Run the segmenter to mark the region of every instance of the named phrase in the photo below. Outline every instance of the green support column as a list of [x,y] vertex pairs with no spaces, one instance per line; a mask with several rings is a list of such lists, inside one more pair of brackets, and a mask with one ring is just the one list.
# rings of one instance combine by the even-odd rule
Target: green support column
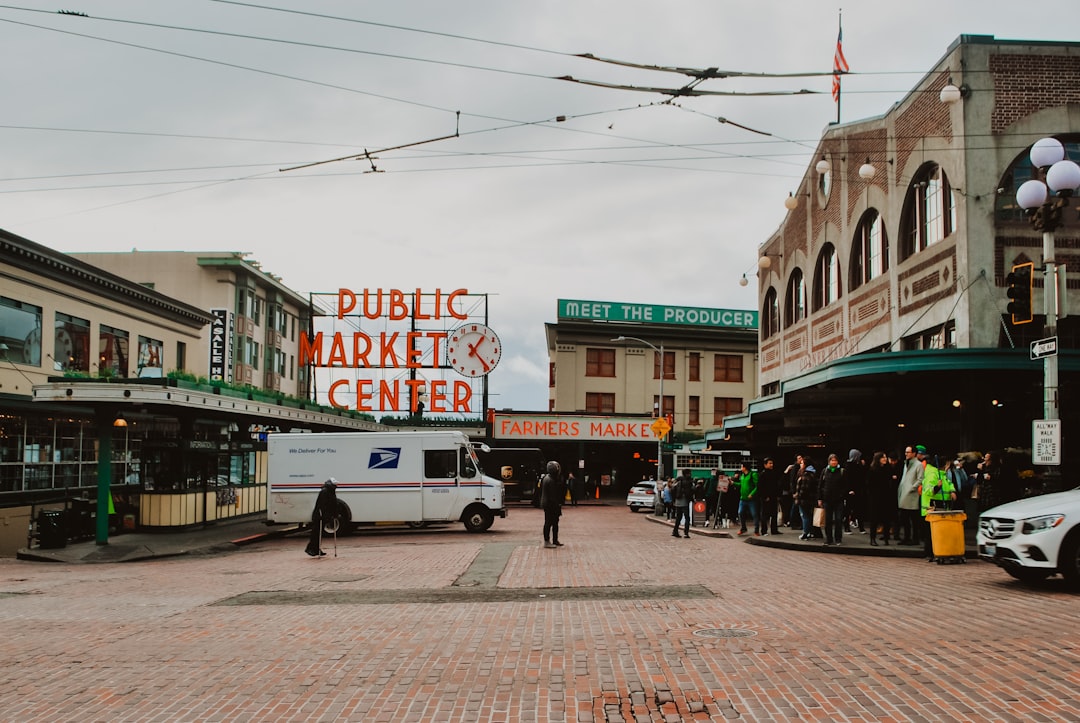
[[113,414],[105,412],[98,412],[98,445],[96,527],[96,545],[108,545],[109,505],[112,476],[111,472],[112,462],[111,458],[113,429],[112,425]]

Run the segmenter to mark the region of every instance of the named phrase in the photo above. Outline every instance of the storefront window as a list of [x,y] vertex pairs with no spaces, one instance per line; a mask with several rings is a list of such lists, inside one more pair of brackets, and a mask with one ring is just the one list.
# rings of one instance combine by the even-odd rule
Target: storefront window
[[68,315],[60,312],[56,312],[54,326],[54,350],[53,355],[54,367],[55,371],[75,371],[88,372],[90,368],[91,349],[90,342],[91,327],[88,320]]
[[0,296],[0,360],[40,367],[42,356],[42,308],[5,297]]
[[138,377],[162,377],[163,342],[140,335],[138,339],[139,349],[138,364]]
[[100,325],[99,342],[99,357],[98,364],[100,376],[126,377],[128,373],[129,359],[129,333],[106,325]]

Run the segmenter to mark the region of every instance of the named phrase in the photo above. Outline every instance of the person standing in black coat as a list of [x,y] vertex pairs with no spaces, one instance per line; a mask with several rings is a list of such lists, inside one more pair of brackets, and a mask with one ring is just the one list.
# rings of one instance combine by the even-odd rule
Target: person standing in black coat
[[870,545],[877,546],[877,532],[879,525],[883,530],[883,545],[889,545],[890,530],[895,523],[897,476],[895,468],[889,462],[884,452],[878,451],[873,453],[872,460],[867,472],[865,491],[867,516],[866,523],[869,527]]
[[780,534],[777,522],[778,503],[780,498],[781,476],[779,471],[775,469],[775,462],[772,458],[766,457],[759,475],[758,486],[758,494],[762,507],[760,518],[760,530],[762,535],[775,535]]
[[828,458],[828,464],[820,475],[819,496],[819,504],[825,508],[825,545],[831,546],[841,544],[845,520],[845,503],[850,491],[843,474],[837,454],[830,454]]
[[312,514],[310,538],[304,551],[310,556],[317,557],[326,556],[325,552],[321,550],[321,539],[323,527],[332,527],[337,518],[336,481],[332,476],[324,484],[318,495]]
[[549,461],[546,466],[546,473],[541,482],[540,504],[544,512],[544,520],[543,535],[545,548],[556,548],[564,545],[559,540],[559,519],[561,515],[561,510],[566,494],[566,486],[561,475],[561,467],[556,461]]
[[857,523],[859,532],[865,532],[866,500],[866,494],[865,487],[867,467],[860,450],[856,449],[850,449],[847,462],[843,466],[843,474],[849,491],[846,501],[846,514],[844,532],[851,532],[850,523]]

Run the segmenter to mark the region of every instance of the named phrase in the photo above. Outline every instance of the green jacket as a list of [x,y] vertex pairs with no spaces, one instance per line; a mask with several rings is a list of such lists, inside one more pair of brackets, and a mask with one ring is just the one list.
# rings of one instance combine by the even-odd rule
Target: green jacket
[[[940,502],[949,501],[955,492],[955,487],[944,472],[927,462],[924,471],[921,493],[921,515],[925,517],[931,506],[931,501]],[[937,490],[940,485],[940,491]]]
[[740,489],[740,499],[745,500],[756,499],[757,495],[758,479],[758,474],[753,470],[746,474],[740,472],[736,478]]

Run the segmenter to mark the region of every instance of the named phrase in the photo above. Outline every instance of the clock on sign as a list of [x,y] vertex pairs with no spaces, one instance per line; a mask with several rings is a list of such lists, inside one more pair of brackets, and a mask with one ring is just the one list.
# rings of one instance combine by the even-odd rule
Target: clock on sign
[[463,376],[472,377],[484,376],[492,371],[497,365],[501,357],[501,344],[495,332],[485,325],[469,323],[450,332],[447,343],[447,356],[448,364]]

